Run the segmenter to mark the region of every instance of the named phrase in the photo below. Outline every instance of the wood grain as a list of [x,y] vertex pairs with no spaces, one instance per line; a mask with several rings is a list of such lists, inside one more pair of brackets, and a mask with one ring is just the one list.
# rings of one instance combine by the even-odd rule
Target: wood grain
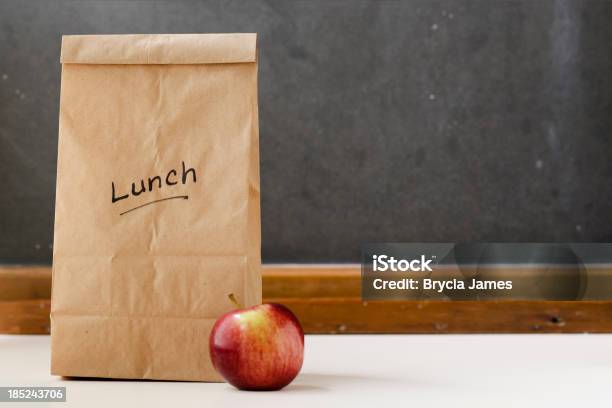
[[[307,333],[575,333],[587,332],[594,333],[612,332],[612,301],[413,301],[365,302],[360,299],[360,271],[358,265],[264,265],[263,270],[263,289],[264,301],[283,303],[294,311],[302,323]],[[0,333],[49,333],[49,298],[51,282],[49,267],[0,267]]]
[[51,271],[49,267],[41,266],[20,266],[0,267],[0,301],[28,299],[49,299],[51,294]]
[[49,315],[50,311],[50,299],[25,299],[23,300],[0,300],[0,333],[5,334],[48,334],[50,329]]
[[329,265],[319,264],[282,264],[272,265],[264,265],[262,273],[264,299],[283,298],[299,298],[303,299],[360,297],[360,266],[353,264],[333,264]]
[[312,299],[280,298],[273,301],[284,303],[293,310],[303,324],[306,333],[607,333],[612,332],[612,302],[604,301],[581,301],[577,302],[555,301],[413,301],[363,302],[358,299]]

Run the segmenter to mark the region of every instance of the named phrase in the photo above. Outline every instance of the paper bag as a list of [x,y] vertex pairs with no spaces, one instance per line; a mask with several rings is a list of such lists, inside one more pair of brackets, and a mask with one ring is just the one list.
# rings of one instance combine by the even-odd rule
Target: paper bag
[[215,319],[234,307],[227,297],[230,292],[246,306],[261,303],[259,177],[256,34],[222,34],[218,35],[146,35],[64,36],[62,43],[62,71],[51,314],[52,374],[67,376],[204,381],[220,381],[209,359],[208,336]]

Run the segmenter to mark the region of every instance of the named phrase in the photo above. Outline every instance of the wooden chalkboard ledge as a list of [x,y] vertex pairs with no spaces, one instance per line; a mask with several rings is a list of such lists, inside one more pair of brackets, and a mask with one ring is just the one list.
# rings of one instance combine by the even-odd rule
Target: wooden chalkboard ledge
[[[360,299],[359,265],[322,265],[300,264],[296,265],[263,265],[263,294],[265,302],[277,302],[285,304],[293,310],[301,321],[307,333],[550,333],[575,333],[580,332],[601,333],[612,332],[612,301],[451,301],[417,301],[365,302]],[[51,274],[50,267],[11,266],[0,268],[0,333],[44,334],[49,332],[49,321]]]

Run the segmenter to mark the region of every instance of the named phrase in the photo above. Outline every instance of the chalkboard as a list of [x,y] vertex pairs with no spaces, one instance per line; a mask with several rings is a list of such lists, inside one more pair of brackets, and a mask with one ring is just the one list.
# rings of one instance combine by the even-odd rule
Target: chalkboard
[[382,241],[612,241],[612,24],[612,1],[427,1],[186,1],[97,1],[1,0],[0,5],[0,168],[2,190],[0,201],[0,262],[51,263],[60,75],[59,55],[61,34],[223,32],[259,32],[263,260],[270,262],[301,262],[358,261],[360,243]]

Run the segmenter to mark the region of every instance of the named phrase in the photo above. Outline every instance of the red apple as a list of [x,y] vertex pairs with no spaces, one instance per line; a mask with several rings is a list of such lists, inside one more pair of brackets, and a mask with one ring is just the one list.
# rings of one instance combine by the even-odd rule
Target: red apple
[[209,341],[209,349],[212,362],[217,371],[231,384],[240,389],[249,390],[277,390],[286,386],[297,376],[303,363],[304,341],[303,329],[295,315],[283,305],[270,303],[258,305],[248,308],[235,310],[220,317],[212,328]]

